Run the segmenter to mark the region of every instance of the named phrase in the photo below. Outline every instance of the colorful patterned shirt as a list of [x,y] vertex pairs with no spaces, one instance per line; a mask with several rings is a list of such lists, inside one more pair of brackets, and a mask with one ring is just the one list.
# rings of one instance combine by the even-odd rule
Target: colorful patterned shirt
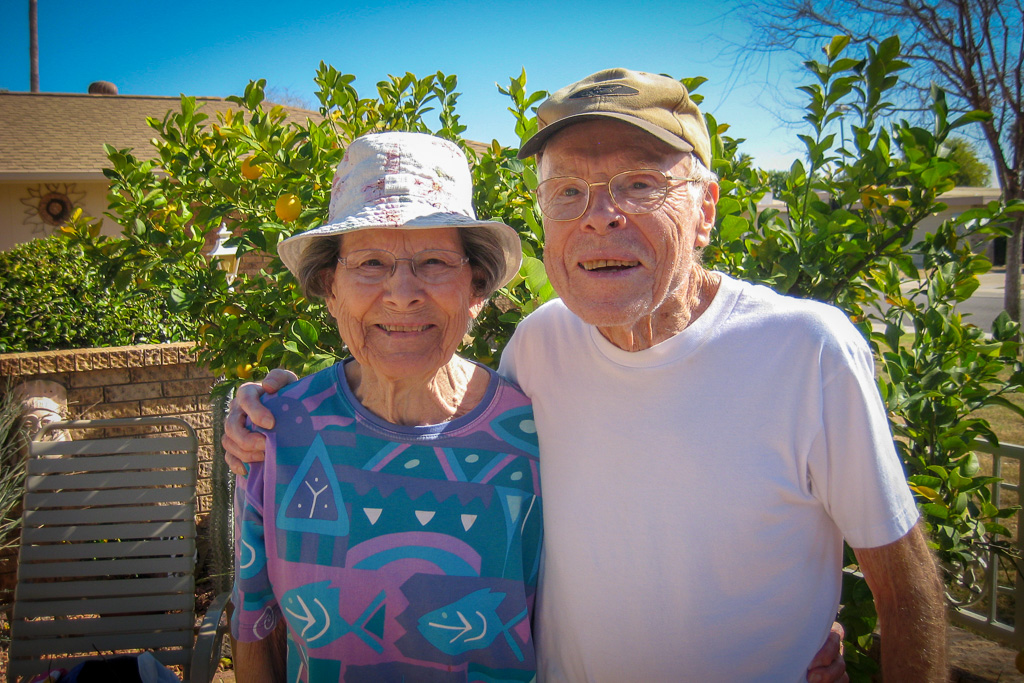
[[532,621],[542,536],[542,512],[537,443],[531,404],[519,389],[492,372],[485,399],[467,415],[437,426],[407,427],[386,423],[357,403],[346,381],[341,363],[293,384],[263,401],[275,416],[276,428],[267,433],[267,455],[236,487],[236,576],[232,632],[241,642],[267,638],[283,615],[288,628],[288,681],[530,681],[536,676]]

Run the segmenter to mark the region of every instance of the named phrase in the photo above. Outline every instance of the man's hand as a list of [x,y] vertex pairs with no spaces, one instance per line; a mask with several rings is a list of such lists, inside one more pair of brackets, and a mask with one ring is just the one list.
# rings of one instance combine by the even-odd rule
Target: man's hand
[[812,660],[808,668],[807,677],[808,683],[848,683],[849,679],[846,670],[845,662],[843,658],[842,643],[845,633],[841,624],[834,622],[825,643]]
[[927,545],[919,523],[901,539],[881,547],[854,550],[860,568],[874,597],[880,627],[882,676],[887,683],[898,683],[902,681],[945,683],[948,679],[944,590],[934,558]]
[[261,383],[246,383],[240,387],[231,403],[229,414],[226,419],[222,445],[225,451],[225,461],[232,472],[239,475],[248,474],[244,463],[263,461],[265,457],[265,438],[262,434],[249,430],[246,426],[246,416],[255,425],[264,429],[272,429],[274,425],[273,414],[259,401],[263,393],[274,393],[298,379],[294,373],[281,369],[273,369]]

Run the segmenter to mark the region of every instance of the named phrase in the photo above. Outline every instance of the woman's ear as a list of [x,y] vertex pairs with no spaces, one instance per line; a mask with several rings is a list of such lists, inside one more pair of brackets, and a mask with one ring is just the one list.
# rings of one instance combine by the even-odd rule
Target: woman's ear
[[487,300],[485,297],[472,297],[469,310],[471,318],[475,320],[481,312]]

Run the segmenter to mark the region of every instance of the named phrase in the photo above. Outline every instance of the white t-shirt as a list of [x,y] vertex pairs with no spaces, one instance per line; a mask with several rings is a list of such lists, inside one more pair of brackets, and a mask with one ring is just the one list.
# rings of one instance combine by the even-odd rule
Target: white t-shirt
[[840,310],[820,303],[791,298],[723,276],[720,289],[707,311],[677,336],[642,352],[623,352],[555,300],[523,320],[503,355],[501,373],[518,382],[533,401],[541,453],[541,478],[545,499],[545,549],[536,627],[540,681],[798,681],[825,639],[839,603],[843,537],[855,548],[882,546],[906,535],[919,516],[894,449],[884,407],[874,382],[872,357],[865,341]]

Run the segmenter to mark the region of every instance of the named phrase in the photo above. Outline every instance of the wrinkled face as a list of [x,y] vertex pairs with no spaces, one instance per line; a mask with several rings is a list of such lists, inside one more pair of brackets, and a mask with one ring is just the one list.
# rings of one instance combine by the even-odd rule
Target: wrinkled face
[[[665,203],[651,214],[624,214],[612,202],[606,186],[593,187],[587,211],[578,219],[566,221],[543,220],[546,238],[544,262],[551,283],[566,305],[586,322],[601,327],[632,326],[647,315],[656,318],[659,310],[672,298],[685,296],[685,285],[694,266],[694,249],[706,246],[714,218],[714,199],[700,196],[699,185],[673,183]],[[591,120],[567,127],[545,144],[539,167],[541,181],[556,176],[576,176],[590,183],[600,183],[623,171],[651,168],[679,177],[692,177],[689,155],[674,150],[634,126],[613,120]]]
[[[454,280],[441,284],[428,284],[413,276],[409,261],[398,261],[395,274],[376,284],[362,283],[339,264],[335,270],[326,303],[338,326],[339,332],[360,365],[384,379],[398,380],[431,376],[450,360],[467,331],[470,322],[482,309],[483,299],[473,293],[471,268],[467,263]],[[415,230],[376,229],[360,231],[344,235],[341,246],[341,257],[362,249],[385,249],[399,258],[408,258],[421,251],[429,249],[444,249],[464,254],[456,227]]]

